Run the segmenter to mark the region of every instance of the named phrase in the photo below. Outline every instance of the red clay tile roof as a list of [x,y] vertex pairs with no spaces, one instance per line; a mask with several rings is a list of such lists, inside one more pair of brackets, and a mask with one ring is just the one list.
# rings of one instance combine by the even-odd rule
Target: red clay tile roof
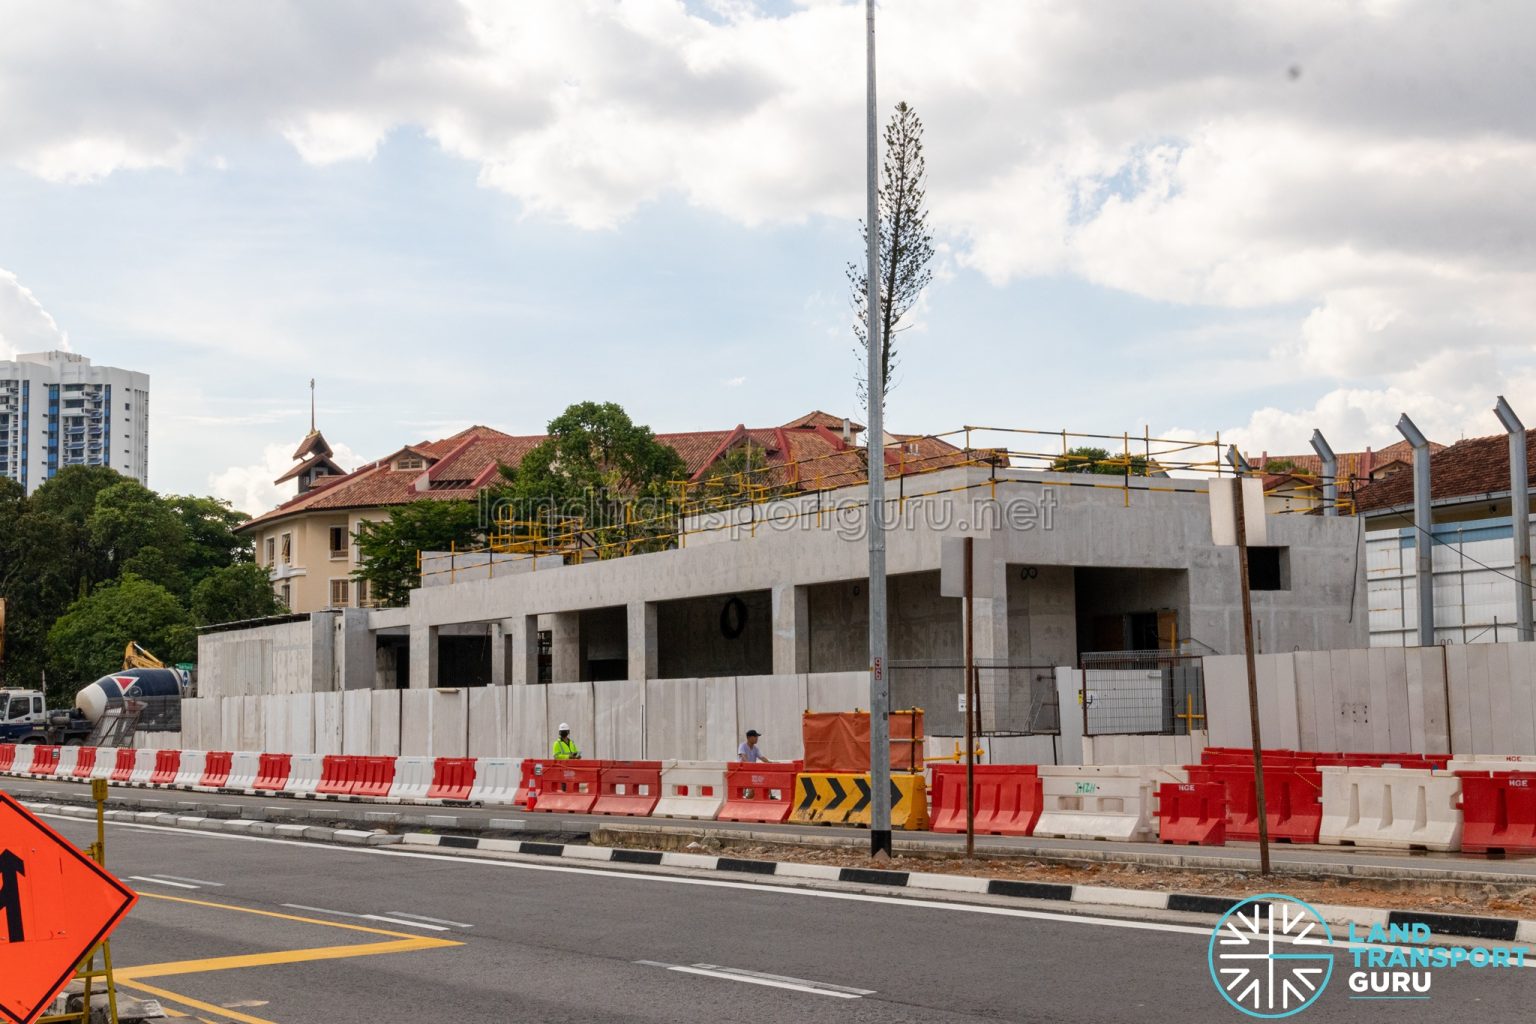
[[[1405,439],[1375,451],[1368,449],[1362,452],[1338,452],[1338,480],[1342,486],[1350,481],[1358,481],[1362,485],[1393,462],[1411,466],[1412,447]],[[1279,462],[1291,462],[1294,472],[1317,476],[1322,474],[1321,458],[1314,453],[1296,455],[1270,455],[1266,453],[1256,459],[1249,458],[1250,465],[1262,472],[1268,464]],[[1431,452],[1438,452],[1446,446],[1431,441]]]
[[[241,529],[304,512],[364,508],[403,504],[429,496],[435,499],[472,498],[496,477],[500,465],[514,466],[546,437],[542,435],[511,436],[484,426],[474,426],[443,439],[410,445],[343,476],[323,478],[310,490],[247,522]],[[866,480],[864,449],[842,442],[842,418],[816,411],[781,427],[666,433],[655,436],[680,454],[690,480],[701,480],[710,466],[738,445],[750,444],[764,453],[763,481],[771,486],[811,490],[850,486]],[[909,435],[893,435],[885,453],[888,475],[894,476],[991,458],[989,453],[967,453],[945,441]],[[395,459],[406,453],[422,456],[427,469],[394,470]]]
[[[1508,434],[1499,434],[1462,440],[1431,455],[1431,500],[1477,497],[1491,493],[1508,493],[1510,485]],[[1356,492],[1356,508],[1361,512],[1412,505],[1413,485],[1411,472],[1402,472],[1361,487]],[[1527,432],[1527,479],[1536,481],[1536,445],[1532,444]]]

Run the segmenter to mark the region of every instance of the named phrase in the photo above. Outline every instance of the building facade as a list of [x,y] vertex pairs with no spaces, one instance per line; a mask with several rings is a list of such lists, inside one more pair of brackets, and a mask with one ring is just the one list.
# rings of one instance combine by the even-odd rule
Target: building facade
[[92,364],[88,358],[68,351],[21,354],[11,361],[0,361],[0,475],[16,481],[30,494],[61,469],[77,465],[106,466],[147,485],[149,395],[150,381],[148,374]]

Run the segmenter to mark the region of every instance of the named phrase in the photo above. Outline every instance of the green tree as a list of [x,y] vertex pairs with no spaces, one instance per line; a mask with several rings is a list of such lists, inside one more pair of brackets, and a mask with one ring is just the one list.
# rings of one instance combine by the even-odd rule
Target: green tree
[[47,641],[50,687],[54,694],[70,693],[95,679],[121,668],[124,647],[131,641],[138,641],[167,662],[191,660],[196,651],[188,646],[188,613],[172,594],[163,587],[130,574],[98,587],[92,594],[74,603],[48,630]]
[[[926,205],[926,170],[922,144],[923,124],[912,108],[903,101],[897,105],[884,133],[884,153],[878,193],[878,270],[879,278],[882,400],[889,395],[898,363],[895,335],[911,326],[906,320],[933,277],[929,266],[934,252]],[[868,354],[868,269],[867,260],[849,263],[846,271],[856,315],[855,329],[861,368],[856,375],[860,399],[869,408]],[[861,221],[861,237],[867,249],[869,226]]]
[[385,521],[360,521],[356,539],[361,567],[353,575],[369,582],[374,599],[388,605],[402,605],[408,601],[410,591],[420,585],[419,551],[447,551],[453,548],[473,548],[484,542],[479,505],[461,500],[421,500],[394,507]]
[[255,563],[246,561],[215,568],[209,572],[192,588],[190,603],[191,618],[197,625],[204,625],[247,620],[283,613],[287,610],[274,594],[267,571]]
[[[1054,460],[1051,466],[1052,471],[1068,473],[1088,473],[1104,475],[1126,475],[1126,456],[1112,454],[1106,449],[1088,446],[1074,448]],[[1144,456],[1132,455],[1129,459],[1129,475],[1140,476],[1147,475],[1148,462]]]
[[124,479],[99,491],[86,522],[91,544],[107,561],[109,575],[116,576],[143,548],[154,547],[157,551],[152,562],[164,577],[165,563],[173,561],[180,570],[184,533],[180,520],[165,500],[136,481]]
[[183,569],[194,586],[212,572],[242,562],[252,562],[253,556],[249,539],[237,535],[235,530],[249,518],[222,499],[174,494],[165,500],[180,523],[185,545]]

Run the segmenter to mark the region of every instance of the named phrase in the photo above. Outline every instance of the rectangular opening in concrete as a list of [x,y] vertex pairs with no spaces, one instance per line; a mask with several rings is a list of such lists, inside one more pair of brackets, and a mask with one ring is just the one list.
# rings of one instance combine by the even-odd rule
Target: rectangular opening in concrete
[[628,673],[628,642],[627,609],[623,606],[611,606],[579,612],[580,652],[581,667],[578,681],[602,681],[627,679]]
[[438,638],[438,687],[443,688],[487,686],[491,683],[493,650],[493,638],[488,624],[467,624],[459,626],[441,628]]
[[376,637],[375,690],[408,689],[410,676],[409,637],[405,634],[388,634],[380,632]]
[[1183,626],[1189,620],[1188,575],[1187,570],[1076,567],[1074,571],[1074,581],[1078,652],[1141,650],[1172,650],[1179,646]]
[[[887,608],[889,655],[891,662],[938,661],[954,662],[963,657],[962,600],[940,596],[939,572],[932,571],[889,576]],[[807,586],[808,654],[810,672],[862,671],[869,667],[868,608],[867,580],[860,579]]]
[[772,674],[772,604],[770,591],[764,590],[698,597],[656,603],[657,665],[660,678],[683,678]]

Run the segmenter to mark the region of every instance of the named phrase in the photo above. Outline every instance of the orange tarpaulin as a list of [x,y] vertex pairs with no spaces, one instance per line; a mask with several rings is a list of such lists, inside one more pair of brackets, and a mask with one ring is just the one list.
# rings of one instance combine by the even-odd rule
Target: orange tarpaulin
[[[870,765],[870,716],[868,712],[806,712],[803,717],[804,772],[868,772]],[[890,766],[894,771],[921,771],[923,767],[923,713],[921,709],[890,712],[891,755]]]

